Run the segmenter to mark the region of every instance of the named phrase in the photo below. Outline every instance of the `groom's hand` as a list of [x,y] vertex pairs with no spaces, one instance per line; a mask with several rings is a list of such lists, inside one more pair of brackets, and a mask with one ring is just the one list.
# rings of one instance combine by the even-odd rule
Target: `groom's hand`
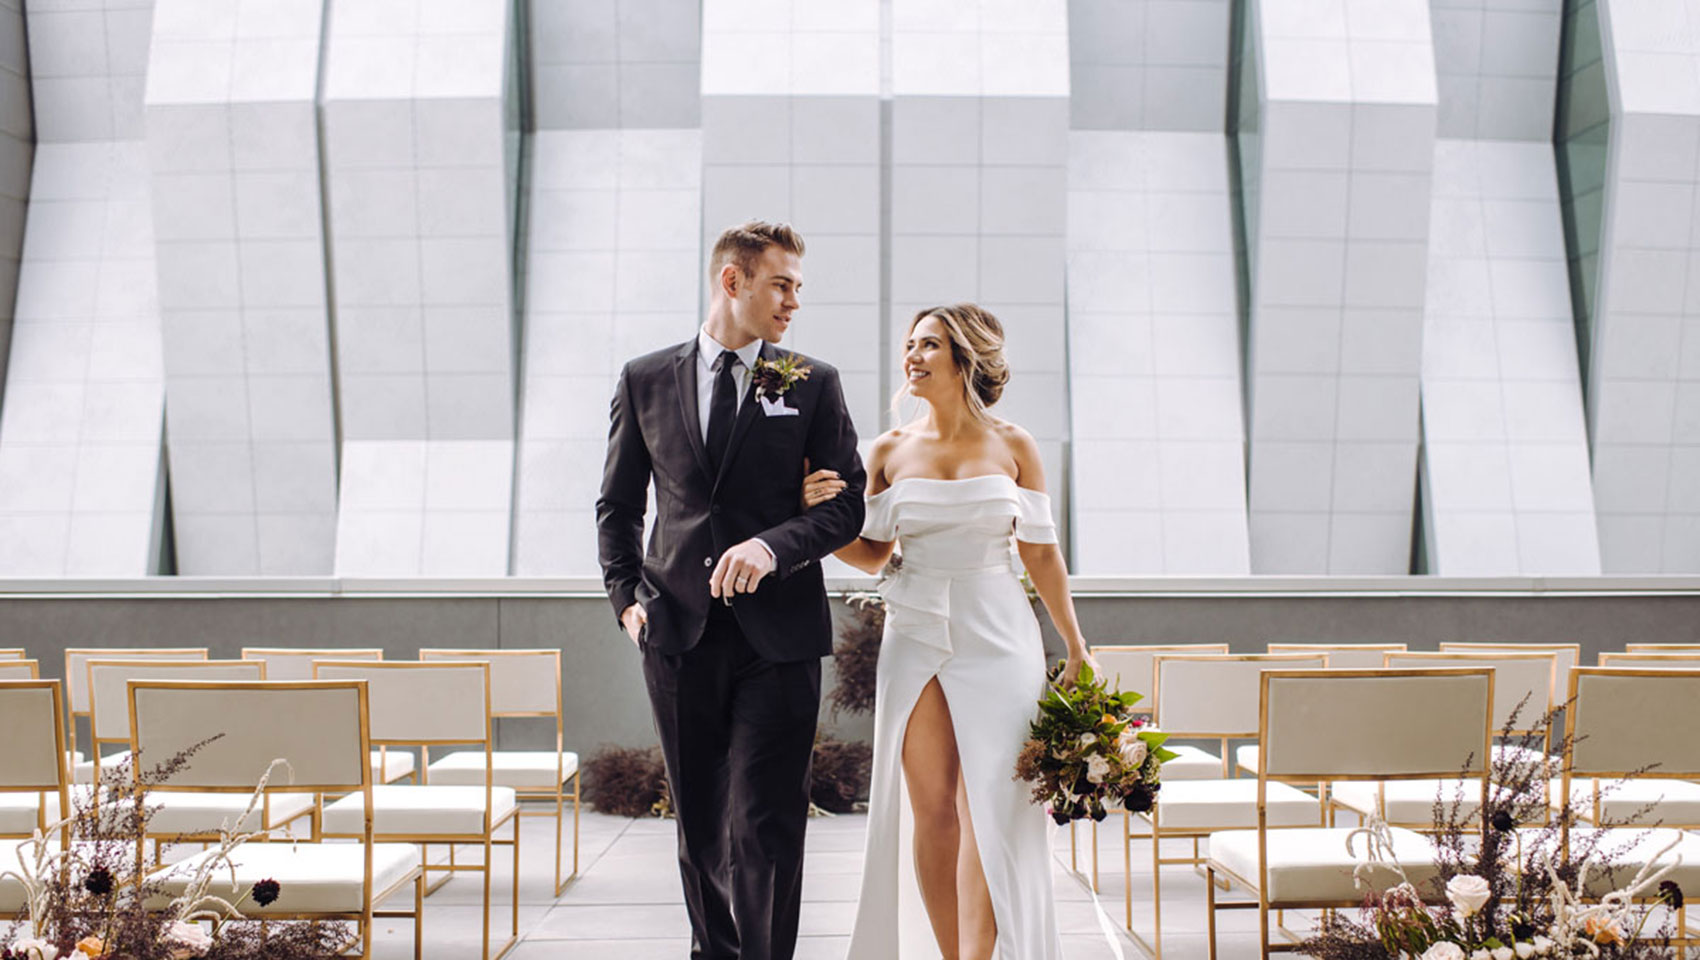
[[738,544],[727,550],[721,557],[710,577],[711,596],[718,598],[728,598],[737,593],[754,593],[762,578],[773,571],[775,562],[772,551],[752,538]]
[[633,603],[621,613],[620,620],[630,638],[635,644],[639,644],[642,629],[647,623],[647,614],[641,604]]

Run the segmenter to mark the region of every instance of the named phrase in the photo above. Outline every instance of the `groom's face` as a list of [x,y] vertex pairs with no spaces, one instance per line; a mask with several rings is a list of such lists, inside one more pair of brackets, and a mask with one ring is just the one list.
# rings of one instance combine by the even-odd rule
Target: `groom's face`
[[799,306],[799,292],[802,285],[801,258],[775,245],[769,245],[753,263],[750,275],[738,277],[739,285],[732,300],[733,320],[746,336],[774,343],[780,342],[791,322],[793,313]]

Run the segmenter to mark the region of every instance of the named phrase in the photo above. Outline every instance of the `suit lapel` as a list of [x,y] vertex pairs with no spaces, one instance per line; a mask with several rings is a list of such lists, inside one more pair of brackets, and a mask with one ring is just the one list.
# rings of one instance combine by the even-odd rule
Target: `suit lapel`
[[[739,408],[721,465],[721,473],[716,479],[716,486],[724,478],[727,467],[731,463],[757,414],[760,404],[755,395],[755,378],[752,371],[749,384]],[[758,352],[758,359],[772,360],[773,348],[767,342],[763,342]]]
[[693,338],[676,353],[674,359],[674,371],[685,432],[696,460],[704,475],[711,479],[715,476],[702,439],[697,393],[697,340]]

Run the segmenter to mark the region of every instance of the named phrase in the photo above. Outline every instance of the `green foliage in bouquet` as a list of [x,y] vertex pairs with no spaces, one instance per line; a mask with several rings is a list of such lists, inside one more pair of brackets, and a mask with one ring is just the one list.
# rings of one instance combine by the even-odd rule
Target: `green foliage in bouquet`
[[1030,727],[1030,734],[1017,759],[1015,778],[1033,784],[1033,802],[1045,805],[1059,826],[1088,816],[1101,821],[1111,807],[1119,805],[1137,813],[1152,809],[1157,799],[1161,764],[1178,755],[1163,746],[1168,736],[1132,713],[1132,707],[1144,697],[1135,691],[1110,691],[1089,665],[1083,665],[1074,686],[1065,688],[1059,680],[1065,664],[1059,662],[1048,674],[1047,694],[1038,701],[1038,714]]

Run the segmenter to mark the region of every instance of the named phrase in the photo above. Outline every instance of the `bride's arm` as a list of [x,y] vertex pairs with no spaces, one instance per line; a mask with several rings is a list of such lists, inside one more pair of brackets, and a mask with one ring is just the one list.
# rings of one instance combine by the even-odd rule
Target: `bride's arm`
[[[1090,661],[1086,643],[1081,631],[1069,587],[1067,566],[1057,543],[1032,543],[1017,538],[1017,549],[1023,564],[1053,623],[1067,647],[1067,661],[1062,679],[1065,685],[1072,685],[1082,665]],[[1036,444],[1026,432],[1017,430],[1012,438],[1011,449],[1017,464],[1019,486],[1044,493],[1043,469]]]
[[[878,575],[894,553],[895,541],[882,541],[859,536],[854,540],[833,553],[838,559],[866,573]],[[836,473],[826,470],[812,472],[805,478],[803,504],[805,510],[836,497],[844,487]],[[880,493],[889,485],[884,470],[890,447],[886,437],[882,436],[874,442],[867,461],[867,491],[869,496]]]

